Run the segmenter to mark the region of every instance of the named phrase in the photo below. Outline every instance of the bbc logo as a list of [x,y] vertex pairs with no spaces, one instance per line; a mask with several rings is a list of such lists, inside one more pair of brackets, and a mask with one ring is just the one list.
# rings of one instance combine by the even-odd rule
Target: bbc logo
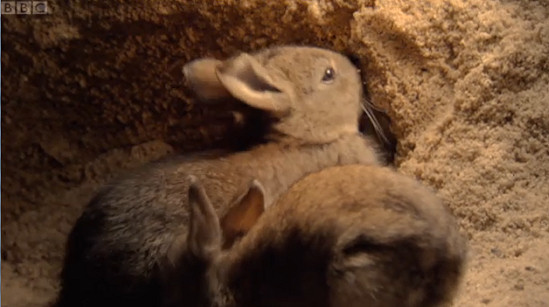
[[19,15],[44,14],[48,14],[48,8],[47,1],[1,1],[1,14],[4,15],[18,14]]

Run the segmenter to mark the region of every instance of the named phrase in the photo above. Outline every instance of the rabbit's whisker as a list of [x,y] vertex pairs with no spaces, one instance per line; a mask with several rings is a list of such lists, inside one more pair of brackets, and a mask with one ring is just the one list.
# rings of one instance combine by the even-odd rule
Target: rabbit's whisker
[[376,109],[376,107],[370,102],[366,99],[364,98],[362,104],[361,102],[361,107],[364,112],[368,117],[368,118],[372,125],[375,131],[377,136],[380,137],[385,144],[390,144],[390,142],[384,132],[372,109]]

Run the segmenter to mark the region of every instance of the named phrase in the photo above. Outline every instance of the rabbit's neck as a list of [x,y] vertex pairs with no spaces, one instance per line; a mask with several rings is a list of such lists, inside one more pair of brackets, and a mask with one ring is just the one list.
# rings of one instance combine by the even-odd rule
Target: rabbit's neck
[[373,142],[356,133],[346,135],[331,143],[325,144],[296,145],[271,143],[257,148],[249,152],[246,158],[253,173],[253,177],[263,183],[265,188],[265,205],[269,206],[294,183],[305,176],[331,166],[354,164],[378,164],[378,159],[375,152]]
[[227,258],[225,254],[219,254],[213,261],[208,269],[206,273],[206,283],[208,287],[208,292],[210,299],[210,307],[233,307],[237,306],[232,292],[228,287],[226,278],[228,267],[225,258]]
[[[302,146],[307,145],[326,145],[335,143],[351,135],[357,135],[358,133],[356,125],[348,125],[346,126],[338,126],[337,128],[325,129],[312,129],[304,132],[303,129],[292,129],[293,127],[282,129],[273,129],[266,135],[265,139],[269,140],[274,143],[280,144],[293,145],[293,146],[300,145]],[[280,123],[276,125],[282,125],[285,123]]]

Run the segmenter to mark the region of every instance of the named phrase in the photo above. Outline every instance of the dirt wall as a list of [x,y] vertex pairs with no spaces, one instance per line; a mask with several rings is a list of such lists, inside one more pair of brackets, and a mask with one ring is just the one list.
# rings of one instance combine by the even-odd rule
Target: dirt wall
[[289,43],[317,45],[360,56],[362,68],[372,102],[388,110],[398,142],[396,164],[400,170],[437,189],[457,216],[472,245],[470,265],[456,306],[547,306],[549,299],[549,184],[549,4],[545,1],[401,1],[301,0],[267,1],[254,0],[162,1],[57,1],[48,1],[49,15],[2,15],[2,306],[44,306],[55,294],[66,235],[95,188],[116,173],[172,153],[227,146],[240,131],[235,130],[229,110],[200,108],[192,103],[179,68],[187,60],[205,56],[223,57],[238,51]]

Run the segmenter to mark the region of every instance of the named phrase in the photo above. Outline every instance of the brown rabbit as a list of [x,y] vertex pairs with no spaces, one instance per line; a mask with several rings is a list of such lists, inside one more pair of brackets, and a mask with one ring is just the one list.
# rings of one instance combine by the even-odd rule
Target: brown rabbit
[[61,277],[62,288],[57,306],[156,306],[159,300],[159,282],[155,272],[158,260],[178,251],[170,251],[170,246],[185,246],[189,214],[187,207],[188,174],[194,174],[205,185],[218,213],[227,215],[225,229],[227,246],[250,225],[227,213],[230,204],[246,192],[250,180],[257,179],[264,183],[265,195],[264,203],[267,207],[292,184],[307,174],[335,165],[354,164],[378,164],[378,159],[371,142],[358,133],[358,120],[362,98],[361,81],[354,66],[341,54],[320,48],[288,46],[263,50],[253,54],[244,53],[224,61],[209,59],[197,60],[186,65],[184,71],[192,87],[203,100],[227,98],[232,97],[270,116],[273,120],[266,135],[267,143],[256,146],[247,151],[229,154],[169,159],[143,167],[104,187],[88,204],[69,236],[64,267]]
[[[251,306],[258,307],[277,306],[354,307],[371,306],[375,307],[414,306],[420,307],[439,306],[452,301],[463,273],[466,254],[466,242],[459,232],[454,218],[433,192],[412,179],[386,168],[371,166],[350,165],[329,168],[308,176],[298,182],[269,209],[265,211],[248,233],[229,250],[222,251],[217,234],[212,232],[220,227],[214,211],[202,220],[201,230],[211,235],[202,235],[203,240],[196,241],[195,252],[207,247],[208,253],[193,252],[210,266],[198,279],[203,287],[192,296],[206,298],[198,304],[172,304],[167,306]],[[191,207],[213,208],[201,184],[193,184],[189,195]],[[245,202],[262,202],[262,187],[255,181],[247,194],[259,196],[245,198]],[[191,232],[188,239],[193,240]]]

